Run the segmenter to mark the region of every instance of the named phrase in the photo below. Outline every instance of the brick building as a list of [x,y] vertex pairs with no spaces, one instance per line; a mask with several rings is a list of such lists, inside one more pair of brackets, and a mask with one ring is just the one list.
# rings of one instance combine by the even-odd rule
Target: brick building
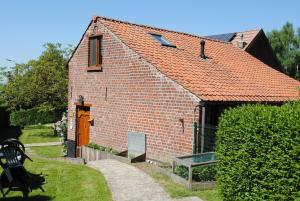
[[240,48],[266,64],[274,68],[274,69],[281,70],[281,65],[272,49],[266,36],[263,30],[261,29],[255,29],[257,30],[252,30],[222,34],[207,36],[205,37],[231,43],[235,46]]
[[[174,156],[213,150],[214,136],[213,131],[219,115],[225,108],[243,103],[256,102],[263,102],[279,104],[285,101],[298,99],[299,95],[296,88],[300,86],[299,82],[277,71],[263,63],[247,52],[229,42],[173,31],[125,22],[101,17],[94,17],[88,26],[68,64],[69,73],[68,128],[68,141],[76,146],[82,146],[90,142],[120,150],[127,150],[127,133],[132,132],[146,135],[146,152],[148,158],[167,161]],[[194,122],[198,124],[194,130]]]

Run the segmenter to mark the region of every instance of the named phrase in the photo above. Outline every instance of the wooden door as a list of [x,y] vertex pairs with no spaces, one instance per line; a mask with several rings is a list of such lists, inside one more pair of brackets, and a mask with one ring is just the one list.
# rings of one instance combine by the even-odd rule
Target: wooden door
[[89,123],[90,117],[90,112],[88,107],[79,107],[77,111],[77,134],[76,138],[77,150],[77,156],[80,156],[80,147],[88,144],[89,143],[89,139],[90,121]]

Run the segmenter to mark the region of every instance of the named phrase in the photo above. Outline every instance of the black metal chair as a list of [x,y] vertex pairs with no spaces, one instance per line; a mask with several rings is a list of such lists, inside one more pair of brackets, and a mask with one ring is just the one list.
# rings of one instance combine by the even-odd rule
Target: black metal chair
[[[0,150],[0,165],[3,169],[3,171],[0,177],[0,189],[4,198],[15,186],[21,187],[24,197],[26,197],[31,190],[30,186],[28,184],[29,175],[23,165],[24,162],[26,158],[24,153],[19,147],[13,146],[2,146]],[[3,185],[4,183],[8,183],[8,188],[7,192],[4,193],[3,189]]]

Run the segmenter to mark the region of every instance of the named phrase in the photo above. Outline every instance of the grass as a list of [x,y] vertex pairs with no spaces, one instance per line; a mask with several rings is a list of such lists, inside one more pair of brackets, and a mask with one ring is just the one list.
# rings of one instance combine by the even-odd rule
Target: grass
[[57,146],[51,146],[35,147],[31,147],[30,149],[36,153],[37,155],[46,157],[51,158],[56,158],[61,157],[61,152],[63,148],[62,144]]
[[[102,174],[96,170],[83,165],[71,164],[64,162],[49,160],[33,158],[34,162],[26,161],[25,167],[29,172],[37,174],[42,173],[45,175],[46,182],[43,186],[45,192],[43,192],[39,189],[34,189],[29,195],[28,201],[70,201],[74,200],[87,201],[93,200],[106,201],[110,201],[112,200],[110,191]],[[15,128],[6,131],[4,136],[0,136],[4,138],[12,137],[17,138],[25,144],[33,143],[52,142],[59,141],[59,137],[54,136],[52,128],[41,126],[29,126],[22,130]],[[50,158],[56,158],[61,156],[61,152],[62,146],[48,146],[46,147],[31,147],[30,149],[38,155]],[[24,200],[21,192],[10,192],[5,199],[0,199],[4,201],[19,201]]]
[[[163,174],[157,172],[155,165],[153,165],[145,162],[143,163],[138,163],[132,164],[136,167],[148,174],[157,181],[172,198],[181,198],[185,197],[196,196],[200,198],[205,201],[222,201],[222,200],[218,194],[218,192],[215,188],[215,190],[193,190],[195,191],[186,188],[174,182],[167,176]],[[167,166],[166,164],[163,166]]]
[[[93,169],[83,165],[71,164],[63,162],[38,159],[33,158],[34,162],[27,161],[25,164],[26,169],[32,173],[42,173],[47,176],[45,176],[46,182],[43,186],[45,192],[43,192],[39,189],[35,189],[29,195],[29,201],[70,201],[74,200],[87,201],[95,200],[104,201],[110,201],[112,200],[110,191],[108,187],[104,178],[101,173]],[[21,192],[10,192],[7,197],[2,201],[19,201],[23,200]]]
[[186,188],[173,182],[168,176],[158,173],[150,173],[150,177],[151,176],[159,183],[160,183],[167,193],[173,198],[180,198],[185,197],[196,196],[204,200],[205,201],[222,201],[222,200],[219,196],[217,190],[207,190],[199,191],[201,190],[195,191],[193,191]]
[[53,129],[49,127],[25,127],[22,131],[22,135],[19,136],[19,140],[23,143],[25,144],[36,143],[53,142],[57,142],[59,141],[59,137],[55,136],[54,135]]

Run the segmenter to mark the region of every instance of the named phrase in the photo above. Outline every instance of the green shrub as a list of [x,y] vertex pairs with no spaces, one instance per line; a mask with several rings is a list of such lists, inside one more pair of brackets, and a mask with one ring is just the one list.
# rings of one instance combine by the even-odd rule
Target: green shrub
[[217,171],[216,169],[216,165],[207,165],[205,166],[201,166],[193,168],[193,180],[198,181],[215,181],[216,179],[216,175]]
[[300,200],[300,102],[296,103],[288,103],[282,106],[248,105],[225,111],[220,120],[217,135],[217,147],[216,149],[218,158],[217,175],[217,180],[220,191],[224,201],[255,200],[273,201]]
[[186,179],[188,179],[188,173],[189,175],[188,171],[188,167],[181,165],[177,166],[176,166],[174,171],[176,172],[174,173]]
[[[194,167],[192,171],[193,176],[192,177],[194,181],[199,181],[197,182],[206,181],[215,181],[216,179],[216,166],[214,165],[205,165],[207,166],[202,166]],[[175,167],[175,174],[176,174],[186,179],[188,179],[188,169],[186,166],[180,165]]]
[[10,124],[13,126],[23,126],[39,124],[53,123],[55,121],[55,117],[54,112],[48,111],[49,112],[41,111],[37,110],[39,109],[28,109],[26,110],[20,110],[11,112],[10,117]]
[[118,151],[113,149],[110,147],[105,147],[94,143],[90,143],[86,146],[97,150],[98,150],[110,153],[115,154],[115,155],[119,153]]

